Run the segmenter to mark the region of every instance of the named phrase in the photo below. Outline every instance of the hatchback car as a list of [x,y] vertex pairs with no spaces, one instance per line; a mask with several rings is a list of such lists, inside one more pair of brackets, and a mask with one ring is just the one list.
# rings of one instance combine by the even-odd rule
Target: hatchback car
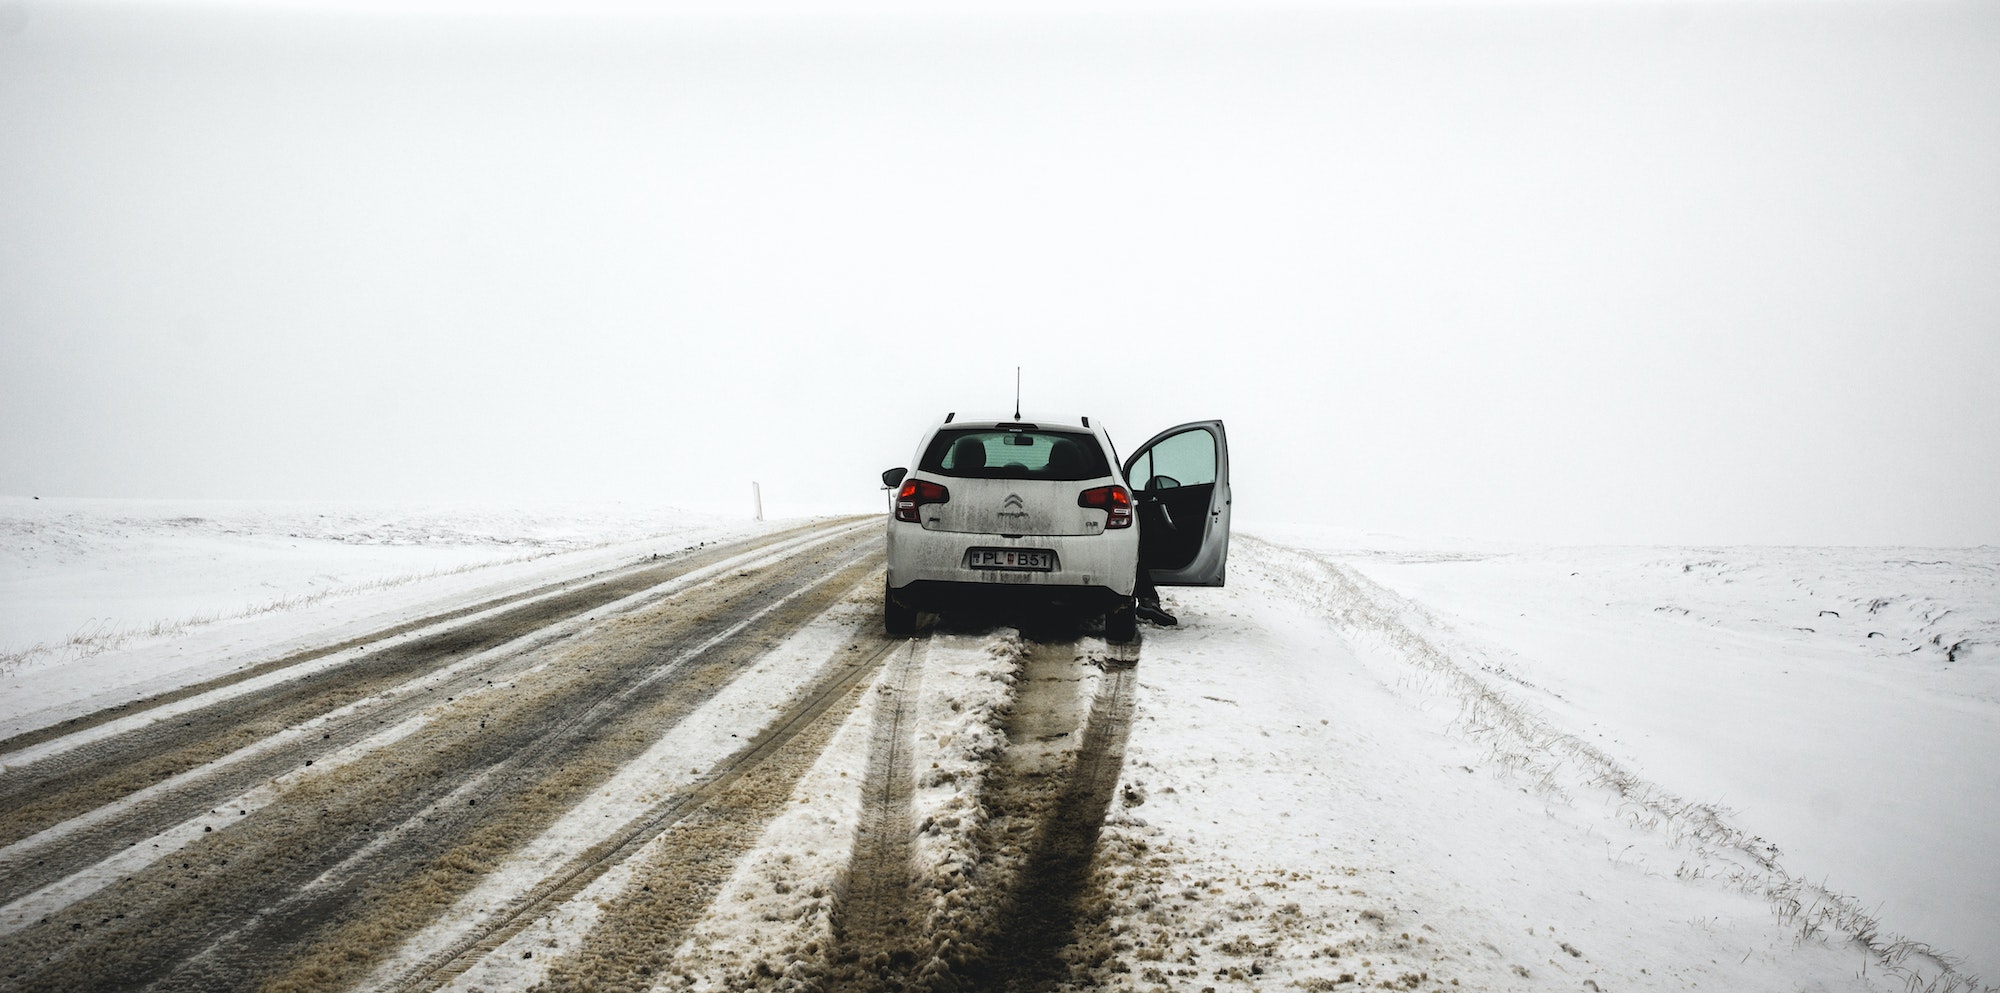
[[888,524],[884,624],[888,633],[900,636],[914,632],[919,612],[1008,599],[1023,599],[1103,612],[1107,639],[1128,642],[1135,636],[1135,586],[1142,566],[1156,586],[1223,586],[1225,580],[1230,511],[1226,438],[1221,421],[1194,422],[1161,432],[1121,464],[1106,430],[1084,417],[1076,424],[1014,420],[961,421],[948,414],[918,444],[913,467],[886,470],[881,480],[896,493]]

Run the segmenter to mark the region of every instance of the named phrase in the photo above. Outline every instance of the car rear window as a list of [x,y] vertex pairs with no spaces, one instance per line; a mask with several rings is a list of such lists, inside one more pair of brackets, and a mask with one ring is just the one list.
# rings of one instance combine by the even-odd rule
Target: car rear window
[[933,474],[965,478],[1080,480],[1099,478],[1110,474],[1109,464],[1094,434],[1036,429],[965,429],[944,429],[935,436],[922,458],[919,468]]

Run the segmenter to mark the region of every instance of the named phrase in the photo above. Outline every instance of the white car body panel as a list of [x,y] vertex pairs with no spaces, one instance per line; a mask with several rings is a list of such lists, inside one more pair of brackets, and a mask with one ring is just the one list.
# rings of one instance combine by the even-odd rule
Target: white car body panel
[[[1083,480],[998,479],[972,478],[913,470],[905,478],[931,481],[948,488],[948,502],[922,506],[919,522],[888,521],[888,587],[900,591],[918,582],[1048,588],[1055,594],[1065,587],[1100,588],[1115,596],[1130,596],[1135,583],[1139,541],[1136,527],[1108,529],[1106,511],[1077,505],[1078,495],[1089,488],[1125,484],[1112,460],[1114,452],[1101,429],[1037,420],[1038,428],[1093,435],[1104,450],[1108,474]],[[1044,572],[968,568],[966,551],[975,548],[1050,550],[1056,555],[1056,569]],[[924,435],[910,464],[919,465],[939,430],[973,428],[1005,429],[1011,421],[954,421],[939,426]]]
[[[898,521],[892,511],[887,528],[887,595],[902,605],[929,609],[958,597],[977,598],[982,587],[1104,604],[1106,610],[1133,597],[1141,559],[1168,561],[1167,567],[1148,570],[1157,585],[1224,585],[1230,504],[1225,436],[1220,421],[1193,422],[1160,433],[1120,466],[1109,438],[1101,427],[1051,421],[947,420],[924,434],[908,469],[892,486],[931,482],[948,490],[946,501],[919,505],[916,521]],[[936,467],[926,472],[924,458],[941,431],[982,431],[1086,434],[1094,437],[1105,459],[1104,474],[1085,479],[989,478]],[[966,557],[972,549],[1053,553],[1054,567],[1045,571],[972,567]],[[1133,525],[1113,529],[1107,509],[1079,505],[1083,491],[1107,486],[1122,486],[1132,495]],[[1188,475],[1191,485],[1142,492],[1126,476],[1138,465],[1150,472],[1155,465]],[[1009,453],[1029,451],[1004,437],[969,464],[1006,472]]]

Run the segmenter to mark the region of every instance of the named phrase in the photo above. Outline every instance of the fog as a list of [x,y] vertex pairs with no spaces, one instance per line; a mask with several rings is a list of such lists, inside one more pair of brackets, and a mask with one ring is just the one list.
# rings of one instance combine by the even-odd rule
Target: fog
[[1019,366],[1026,413],[1102,421],[1125,450],[1177,422],[1219,417],[1229,425],[1238,520],[1302,521],[1407,534],[1578,542],[1978,544],[2000,534],[2000,6],[1991,3],[1490,4],[933,13],[854,4],[722,13],[375,12],[363,6],[0,3],[0,494],[468,502],[629,500],[748,515],[755,480],[772,516],[882,508],[878,480],[945,411],[1010,413]]

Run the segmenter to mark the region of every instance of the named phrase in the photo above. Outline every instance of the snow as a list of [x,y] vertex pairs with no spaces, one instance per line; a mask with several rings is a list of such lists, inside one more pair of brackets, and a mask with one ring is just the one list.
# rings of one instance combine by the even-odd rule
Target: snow
[[499,508],[201,501],[86,500],[0,496],[0,736],[165,690],[306,647],[315,647],[483,599],[525,591],[642,558],[767,530],[775,525],[721,519],[665,508],[625,506]]
[[1783,874],[1846,897],[1890,932],[1949,951],[1977,976],[2000,974],[2000,790],[1993,790],[1990,757],[2000,749],[2000,550],[1827,548],[1588,548],[1418,547],[1364,536],[1293,528],[1272,533],[1353,569],[1408,601],[1463,668],[1554,730],[1601,750],[1630,776],[1664,792],[1717,808],[1731,827],[1775,846]]
[[[1950,990],[2000,971],[2000,797],[1989,770],[2000,745],[2000,551],[1988,549],[1545,547],[1269,526],[1236,539],[1228,588],[1168,591],[1182,626],[1146,629],[1122,782],[1098,848],[1108,916],[1084,939],[1116,953],[1078,965],[1107,989],[1455,987],[1488,990]],[[649,509],[513,510],[13,500],[0,502],[4,664],[0,732],[11,733],[313,644],[643,557],[773,527]],[[949,914],[947,879],[978,816],[978,786],[1002,744],[998,721],[1025,647],[1008,632],[939,635],[888,667],[749,852],[675,961],[678,972],[720,989],[747,964],[826,944],[828,906],[854,841],[869,722],[896,674],[909,664],[921,761],[912,811],[916,860],[935,914]],[[408,948],[416,959],[544,873],[554,856],[691,773],[664,765],[766,720],[779,684],[821,670],[844,630],[872,620],[852,602],[787,644],[688,723],[685,741],[663,742]],[[461,989],[530,983],[628,879],[616,867],[458,978]],[[124,638],[74,638],[82,617]]]
[[991,757],[1005,739],[998,727],[1023,647],[1018,638],[1003,634],[989,637],[941,637],[905,650],[910,654],[885,669],[868,694],[873,702],[843,726],[828,749],[794,791],[786,812],[772,822],[754,852],[739,865],[706,919],[677,950],[669,972],[683,976],[686,990],[721,991],[751,988],[759,975],[809,979],[796,964],[801,949],[832,951],[837,945],[832,928],[833,894],[844,891],[863,816],[862,790],[872,722],[895,701],[888,693],[905,666],[924,677],[915,687],[914,721],[909,730],[915,741],[938,743],[937,766],[926,771],[911,804],[910,819],[919,829],[912,873],[931,918],[923,930],[934,937],[970,926],[950,892],[957,887],[980,815],[978,791]]
[[[408,942],[400,955],[383,964],[364,988],[378,988],[541,882],[569,859],[636,818],[662,798],[700,779],[700,774],[741,746],[740,727],[762,727],[800,680],[823,671],[843,643],[815,625],[786,640],[596,792],[492,872],[447,915]],[[823,839],[852,832],[853,811],[842,808],[834,788],[827,780],[859,764],[857,737],[865,742],[866,728],[856,725],[844,729],[796,791],[801,799],[766,834],[789,844],[782,855],[770,855],[777,841],[760,846],[764,861],[830,879],[840,861]],[[550,963],[572,949],[598,917],[603,900],[625,888],[631,874],[628,867],[615,866],[560,907],[555,916],[566,924],[560,931],[533,925],[499,946],[452,982],[448,989],[527,989],[543,979]],[[718,947],[732,940],[774,941],[762,904],[739,897],[718,902],[725,908],[755,907],[753,920],[766,926],[716,927]],[[801,884],[792,902],[822,901],[826,886]],[[726,893],[733,898],[748,888],[768,902],[768,890],[738,880]],[[810,916],[800,911],[768,920],[800,921]],[[842,614],[856,613],[860,605],[850,602],[837,609]],[[737,876],[754,872],[747,863]],[[645,862],[644,850],[631,863]]]
[[[1549,796],[1493,768],[1488,751],[1449,730],[1454,711],[1401,688],[1398,660],[1332,643],[1315,611],[1277,601],[1277,583],[1294,575],[1233,576],[1230,590],[1175,597],[1184,627],[1149,633],[1142,669],[1140,719],[1127,753],[1128,792],[1142,800],[1107,828],[1109,848],[1142,843],[1165,862],[1118,891],[1127,936],[1159,951],[1158,974],[1177,988],[1249,988],[1253,976],[1272,988],[1336,989],[1345,975],[1372,989],[1382,983],[1489,990],[1598,989],[1789,989],[1798,977],[1835,978],[1861,969],[1860,955],[1813,947],[1795,950],[1762,899],[1672,878],[1673,855],[1662,840]],[[1206,908],[1182,919],[1190,891]]]
[[17,666],[45,655],[69,658],[144,635],[307,604],[323,598],[410,583],[421,578],[603,545],[702,530],[727,530],[723,522],[669,509],[613,505],[500,509],[352,504],[328,505],[262,502],[162,501],[0,497],[0,660]]

